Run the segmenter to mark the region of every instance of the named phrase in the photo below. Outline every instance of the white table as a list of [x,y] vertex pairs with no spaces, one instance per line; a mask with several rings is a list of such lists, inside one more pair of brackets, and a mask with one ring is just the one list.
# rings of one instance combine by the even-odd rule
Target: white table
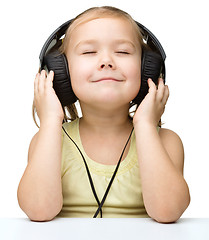
[[133,240],[137,239],[144,240],[186,240],[209,240],[209,218],[183,218],[172,224],[160,224],[148,218],[108,218],[101,219],[79,218],[57,218],[49,222],[33,222],[25,218],[0,218],[0,240],[41,240],[52,240],[56,239],[62,240],[67,239],[80,240],[84,239],[97,240],[107,240],[111,239],[118,240]]

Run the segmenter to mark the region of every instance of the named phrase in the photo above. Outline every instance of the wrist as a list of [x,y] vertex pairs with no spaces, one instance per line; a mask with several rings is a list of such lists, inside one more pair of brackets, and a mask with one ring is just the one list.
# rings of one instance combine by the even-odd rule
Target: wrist
[[40,120],[40,128],[42,127],[46,127],[51,128],[60,127],[58,128],[62,127],[63,119],[59,118],[50,118],[48,119]]
[[134,127],[138,127],[141,128],[146,127],[151,128],[155,127],[156,129],[157,126],[158,125],[153,122],[139,120],[137,121],[133,121],[133,123]]
[[157,125],[153,123],[148,122],[144,122],[141,121],[133,123],[135,131],[143,132],[146,131],[146,132],[149,131],[156,131],[157,129]]

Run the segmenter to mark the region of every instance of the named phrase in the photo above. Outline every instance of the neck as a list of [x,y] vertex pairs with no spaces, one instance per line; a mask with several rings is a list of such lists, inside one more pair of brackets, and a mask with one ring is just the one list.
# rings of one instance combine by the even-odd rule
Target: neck
[[82,114],[83,116],[80,121],[80,125],[84,127],[88,127],[88,129],[95,133],[106,135],[110,133],[115,134],[122,133],[120,132],[126,130],[131,131],[131,130],[133,126],[132,121],[129,116],[129,105],[119,108],[112,110],[114,109],[100,109],[90,108],[86,105],[83,103],[81,103]]

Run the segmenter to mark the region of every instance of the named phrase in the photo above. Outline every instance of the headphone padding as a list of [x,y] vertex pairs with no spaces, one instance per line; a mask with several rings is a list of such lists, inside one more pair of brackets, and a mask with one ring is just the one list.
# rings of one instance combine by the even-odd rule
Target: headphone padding
[[68,68],[68,63],[66,58],[64,54],[60,53],[58,50],[48,54],[45,56],[43,61],[49,72],[50,70],[54,71],[54,74],[53,87],[62,105],[62,106],[66,106],[76,102],[77,98],[74,93],[72,89],[69,71]]
[[148,92],[149,87],[147,81],[150,77],[157,86],[159,75],[160,77],[161,70],[163,65],[163,61],[162,57],[158,53],[151,51],[148,50],[144,50],[142,54],[141,71],[141,84],[140,89],[138,94],[133,101],[134,103],[139,104],[140,104]]

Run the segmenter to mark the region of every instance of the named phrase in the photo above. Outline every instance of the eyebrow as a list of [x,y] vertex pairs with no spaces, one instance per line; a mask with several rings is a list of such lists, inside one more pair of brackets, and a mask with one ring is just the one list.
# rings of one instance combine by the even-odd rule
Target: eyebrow
[[77,48],[81,45],[88,44],[96,44],[97,42],[97,41],[93,39],[91,40],[85,40],[81,41],[77,44],[76,44],[75,48]]
[[120,39],[113,41],[117,44],[128,44],[135,48],[135,45],[132,41],[124,39]]
[[[113,41],[115,45],[116,44],[128,44],[132,46],[133,48],[137,48],[136,47],[132,41],[124,39],[118,39]],[[88,40],[84,40],[79,42],[75,47],[76,48],[77,48],[81,45],[88,44],[97,44],[98,42],[98,41],[94,39],[90,39]]]

